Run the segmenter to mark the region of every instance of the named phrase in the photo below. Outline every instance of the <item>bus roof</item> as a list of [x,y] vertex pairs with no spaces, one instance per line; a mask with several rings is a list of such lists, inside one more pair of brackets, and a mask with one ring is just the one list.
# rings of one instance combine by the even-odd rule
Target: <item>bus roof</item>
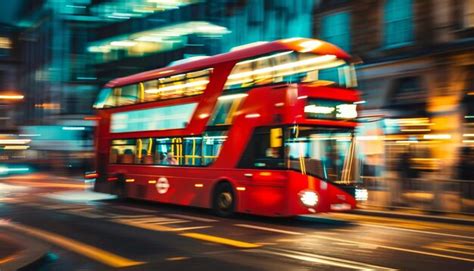
[[165,67],[132,75],[112,80],[106,84],[106,87],[116,87],[154,79],[157,78],[213,66],[218,63],[241,60],[264,54],[280,51],[291,50],[301,52],[309,52],[322,55],[334,55],[339,58],[349,60],[351,56],[338,47],[330,43],[315,39],[299,38],[291,38],[269,42],[259,42],[241,46],[229,52],[172,66]]

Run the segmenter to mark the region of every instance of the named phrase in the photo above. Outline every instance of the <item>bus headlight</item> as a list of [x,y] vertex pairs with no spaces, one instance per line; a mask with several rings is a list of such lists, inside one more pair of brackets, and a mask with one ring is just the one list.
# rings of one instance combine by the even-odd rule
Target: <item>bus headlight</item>
[[366,189],[355,189],[355,199],[358,201],[367,201],[368,199],[368,190]]
[[314,207],[318,204],[319,198],[318,194],[316,192],[308,190],[304,190],[306,191],[302,191],[299,193],[300,199],[303,204],[304,205],[308,207]]

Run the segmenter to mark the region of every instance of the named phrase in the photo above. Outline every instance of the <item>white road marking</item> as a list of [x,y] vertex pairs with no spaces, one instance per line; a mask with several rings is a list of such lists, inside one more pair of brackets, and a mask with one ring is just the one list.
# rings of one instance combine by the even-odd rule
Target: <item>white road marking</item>
[[58,210],[60,211],[58,212],[70,214],[77,215],[89,218],[105,218],[105,216],[98,214],[92,213],[91,211],[93,210],[90,208],[78,208],[74,209]]
[[386,226],[376,224],[368,223],[357,223],[358,225],[365,226],[381,228],[386,229],[393,229],[403,231],[418,233],[443,236],[451,237],[469,239],[473,239],[474,241],[474,236],[469,236],[452,234],[429,231],[426,231],[411,229],[402,228]]
[[287,234],[294,235],[301,235],[304,233],[290,231],[278,229],[271,228],[259,226],[246,224],[234,224],[234,226],[242,227],[247,228],[260,230],[272,232]]
[[159,222],[154,223],[152,224],[161,225],[174,224],[187,223],[190,221],[188,220],[181,220],[177,219],[173,219],[169,221]]
[[117,205],[111,205],[115,208],[117,208],[125,210],[138,212],[145,213],[157,213],[157,211],[146,209],[139,208],[127,206]]
[[191,222],[188,220],[176,219],[163,217],[153,216],[147,216],[143,217],[131,218],[126,219],[135,223],[150,224],[154,224],[158,225],[163,224],[169,224],[178,223]]
[[111,219],[127,219],[144,218],[148,218],[151,216],[147,215],[127,215],[119,214],[109,213],[108,216]]
[[[62,210],[66,209],[77,208],[76,206],[66,205],[58,205],[56,204],[50,205],[46,203],[42,206],[43,209],[56,210]],[[81,205],[83,206],[79,208],[87,208],[89,207],[85,207],[87,206]]]
[[307,253],[293,251],[280,249],[274,249],[270,250],[256,250],[258,251],[279,256],[281,256],[307,262],[315,263],[349,269],[358,270],[367,270],[365,271],[374,270],[388,270],[392,271],[398,269],[395,269],[379,266],[348,260],[326,256]]
[[474,258],[466,258],[460,257],[441,254],[411,249],[382,245],[348,240],[342,239],[327,236],[315,235],[311,235],[317,238],[333,241],[351,243],[361,245],[368,245],[377,246],[377,247],[386,249],[412,253],[425,255],[444,258],[470,262],[474,262]]
[[181,231],[194,230],[199,229],[210,228],[213,226],[194,226],[190,227],[176,228],[174,228],[171,230],[169,231]]
[[170,216],[180,218],[192,220],[196,221],[205,222],[218,222],[218,220],[205,218],[193,216],[177,214],[167,214],[165,215]]

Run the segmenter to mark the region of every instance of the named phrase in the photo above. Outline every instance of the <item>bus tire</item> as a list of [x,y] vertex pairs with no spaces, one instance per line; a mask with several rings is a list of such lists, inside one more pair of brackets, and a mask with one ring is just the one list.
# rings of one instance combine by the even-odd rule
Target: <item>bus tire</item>
[[212,205],[214,213],[218,216],[223,217],[229,217],[233,215],[235,208],[236,198],[232,186],[229,182],[225,181],[217,184],[214,190],[212,200]]

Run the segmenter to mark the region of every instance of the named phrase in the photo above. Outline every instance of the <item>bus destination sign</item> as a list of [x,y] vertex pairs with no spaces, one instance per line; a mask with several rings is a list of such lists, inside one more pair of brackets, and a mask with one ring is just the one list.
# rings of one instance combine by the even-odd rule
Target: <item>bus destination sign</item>
[[328,100],[313,99],[309,99],[304,109],[305,117],[311,119],[356,119],[357,115],[356,105],[354,104],[340,101]]

